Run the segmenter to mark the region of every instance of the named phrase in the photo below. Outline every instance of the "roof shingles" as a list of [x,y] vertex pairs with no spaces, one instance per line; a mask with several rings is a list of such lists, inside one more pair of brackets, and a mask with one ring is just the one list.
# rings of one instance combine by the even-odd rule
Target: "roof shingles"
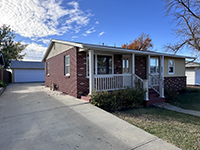
[[44,69],[44,63],[43,62],[39,62],[27,61],[13,61],[15,60],[11,61],[11,63],[10,68],[15,69],[15,68],[22,69],[20,68],[25,69]]

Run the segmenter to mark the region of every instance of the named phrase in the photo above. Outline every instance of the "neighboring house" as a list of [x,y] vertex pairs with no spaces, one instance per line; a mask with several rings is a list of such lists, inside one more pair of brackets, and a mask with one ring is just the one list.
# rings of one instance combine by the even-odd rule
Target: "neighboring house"
[[185,65],[186,69],[187,83],[187,85],[200,85],[200,63],[194,62],[186,62],[186,67]]
[[171,87],[179,90],[186,87],[185,64],[185,58],[194,59],[193,57],[181,56],[162,53],[149,51],[143,51],[126,49],[115,47],[80,43],[57,40],[52,39],[42,61],[45,62],[45,85],[49,87],[52,82],[58,86],[58,90],[78,98],[87,93],[92,94],[93,90],[101,91],[106,90],[115,90],[126,87],[134,87],[136,81],[141,81],[143,89],[152,89],[147,91],[145,97],[147,104],[160,101],[164,101],[164,88]]
[[25,61],[11,61],[11,63],[10,67],[12,70],[12,81],[15,82],[43,82],[45,81],[45,77],[44,64],[43,62],[39,62]]

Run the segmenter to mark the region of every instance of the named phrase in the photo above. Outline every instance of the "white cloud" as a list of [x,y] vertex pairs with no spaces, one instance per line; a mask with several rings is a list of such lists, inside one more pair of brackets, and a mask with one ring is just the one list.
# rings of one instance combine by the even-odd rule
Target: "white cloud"
[[94,32],[95,32],[97,31],[93,28],[95,27],[93,27],[89,29],[83,34],[81,35],[85,36],[89,36],[87,35],[90,34]]
[[96,20],[95,24],[99,24],[98,20],[97,22]]
[[78,36],[72,36],[72,38],[78,38]]
[[24,58],[24,60],[34,60],[41,61],[47,49],[47,47],[45,47],[39,44],[33,43],[29,44],[28,45],[24,51],[22,52],[27,54],[26,55]]
[[43,38],[39,39],[37,41],[37,39],[33,41],[42,42],[45,44],[49,44],[50,43],[50,39],[46,39]]
[[[74,1],[71,2],[64,6],[61,6],[63,0],[7,0],[0,0],[0,21],[1,19],[0,25],[5,24],[10,25],[14,31],[22,36],[32,38],[34,37],[37,38],[45,37],[51,35],[61,35],[75,28],[76,28],[75,32],[78,33],[81,27],[88,25],[91,15],[90,13],[83,12],[79,7],[79,3]],[[77,27],[74,26],[77,25]]]
[[76,32],[74,33],[79,33],[80,29],[81,31],[81,26],[75,26],[74,31]]
[[100,34],[99,32],[99,36],[103,36],[101,35],[105,34],[105,32],[101,32]]

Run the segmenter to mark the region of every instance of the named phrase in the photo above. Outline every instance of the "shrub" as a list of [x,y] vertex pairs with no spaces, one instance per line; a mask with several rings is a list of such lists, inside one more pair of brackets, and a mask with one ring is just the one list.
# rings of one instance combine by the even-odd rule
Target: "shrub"
[[4,87],[5,88],[7,86],[5,82],[4,84],[4,82],[0,80],[0,87]]
[[167,89],[166,87],[164,93],[165,97],[165,101],[169,103],[173,103],[172,102],[178,101],[178,97],[177,99],[178,93],[174,88],[168,87]]
[[139,106],[142,104],[144,97],[146,91],[140,88],[139,89],[129,88],[125,88],[127,89],[123,89],[115,91],[109,93],[108,91],[101,91],[97,93],[96,90],[91,97],[91,101],[90,102],[94,105],[99,107],[107,111],[114,111],[123,109],[127,108],[131,108]]

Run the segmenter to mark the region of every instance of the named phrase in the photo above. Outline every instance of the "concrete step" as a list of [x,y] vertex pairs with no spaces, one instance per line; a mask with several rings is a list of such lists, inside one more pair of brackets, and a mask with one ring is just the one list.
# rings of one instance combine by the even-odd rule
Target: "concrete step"
[[81,96],[81,99],[85,101],[90,102],[91,98],[90,96]]

